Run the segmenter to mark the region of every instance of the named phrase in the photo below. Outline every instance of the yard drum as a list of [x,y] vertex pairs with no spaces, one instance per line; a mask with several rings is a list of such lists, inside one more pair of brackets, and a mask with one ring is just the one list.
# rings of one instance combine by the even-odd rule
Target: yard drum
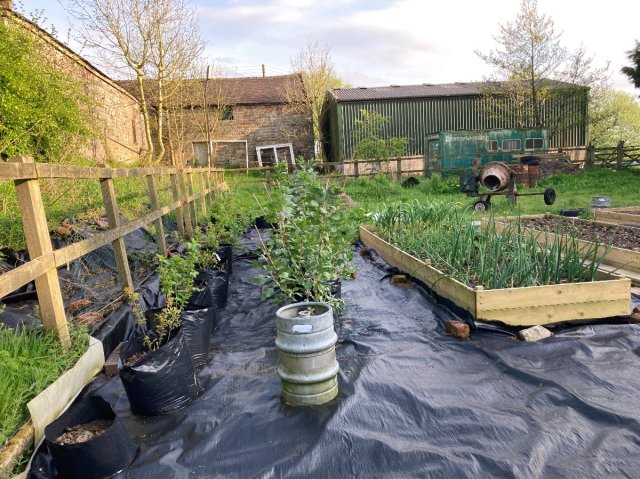
[[337,336],[334,330],[332,307],[326,303],[310,302],[302,302],[285,306],[276,311],[277,334],[276,338],[279,360],[278,373],[281,379],[283,400],[290,404],[303,406],[322,404],[336,397],[338,392],[337,377],[339,366],[336,359],[335,348]]

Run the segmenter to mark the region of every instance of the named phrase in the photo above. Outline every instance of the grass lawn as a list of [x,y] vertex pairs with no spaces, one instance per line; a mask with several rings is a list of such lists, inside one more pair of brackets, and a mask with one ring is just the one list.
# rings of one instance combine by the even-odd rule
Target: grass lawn
[[[543,192],[547,187],[552,187],[556,190],[557,198],[555,204],[551,206],[545,205],[542,196],[521,197],[515,206],[509,205],[504,196],[493,196],[491,211],[477,215],[517,215],[549,213],[558,214],[561,209],[576,208],[585,208],[589,217],[592,196],[611,196],[612,207],[632,206],[640,205],[640,171],[628,170],[619,171],[604,169],[592,169],[576,175],[557,175],[544,180],[535,188],[518,190]],[[398,181],[386,179],[383,175],[370,178],[349,179],[340,177],[329,180],[343,187],[343,191],[351,197],[356,204],[351,216],[354,224],[367,221],[367,214],[379,211],[386,205],[417,199],[422,202],[438,202],[453,203],[465,207],[472,205],[475,199],[467,197],[458,191],[458,178],[453,176],[449,177],[420,178],[421,183],[413,188],[403,188]],[[256,176],[227,175],[230,189],[242,197],[241,203],[247,208],[259,211],[258,203],[266,205],[267,201],[264,185],[255,182]]]
[[[584,208],[589,210],[592,196],[611,196],[613,207],[640,205],[640,171],[624,170],[593,169],[577,175],[558,175],[544,180],[535,188],[528,191],[543,191],[548,187],[554,187],[557,194],[556,203],[552,206],[545,205],[542,196],[521,197],[516,206],[509,206],[503,196],[493,196],[491,212],[497,215],[556,213],[565,208]],[[458,180],[456,176],[444,177],[420,178],[421,184],[412,189],[402,188],[399,182],[380,176],[352,179],[337,177],[329,180],[339,185],[357,203],[350,216],[355,223],[366,221],[366,213],[379,211],[385,205],[412,200],[455,203],[463,207],[473,204],[474,200],[458,192]],[[50,230],[54,231],[63,219],[87,220],[105,215],[98,180],[42,180],[42,192],[47,214]],[[0,248],[25,249],[25,244],[13,183],[0,180]],[[258,217],[264,213],[260,205],[268,205],[268,199],[264,184],[258,182],[265,177],[261,174],[227,173],[226,180],[232,194],[237,196],[234,206],[239,205],[242,211]],[[136,218],[149,211],[146,180],[135,178],[116,178],[114,182],[121,212],[127,218]],[[169,179],[165,177],[159,186],[160,197],[162,206],[172,201]]]
[[0,327],[0,406],[0,448],[29,417],[26,404],[60,376],[65,370],[69,369],[86,350],[88,345],[88,337],[85,328],[75,328],[71,330],[73,345],[71,351],[65,354],[55,334],[38,331],[15,333],[13,329]]

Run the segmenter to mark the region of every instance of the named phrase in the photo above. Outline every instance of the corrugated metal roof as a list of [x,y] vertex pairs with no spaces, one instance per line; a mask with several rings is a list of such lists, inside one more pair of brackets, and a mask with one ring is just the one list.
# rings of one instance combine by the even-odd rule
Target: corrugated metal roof
[[351,101],[378,100],[433,97],[450,96],[463,96],[478,95],[481,93],[479,87],[483,83],[452,83],[444,84],[397,85],[378,87],[334,89],[330,90],[331,94],[339,101]]
[[[287,84],[297,88],[301,88],[301,82],[298,74],[276,76],[229,78],[216,78],[209,81],[207,98],[210,104],[215,104],[221,100],[227,105],[260,104],[282,104],[287,103],[286,96]],[[204,97],[204,79],[192,79],[183,81],[177,96],[184,106],[201,105]],[[136,82],[127,80],[118,82],[125,88],[137,96]],[[153,82],[149,82],[149,88],[147,92],[151,99],[151,103],[154,104]]]
[[[338,101],[369,101],[437,97],[472,96],[482,95],[482,90],[492,85],[496,86],[497,82],[456,82],[458,83],[438,84],[396,85],[377,87],[367,87],[336,89],[330,90],[330,94]],[[570,85],[566,83],[555,81],[550,81],[549,84],[552,88]]]

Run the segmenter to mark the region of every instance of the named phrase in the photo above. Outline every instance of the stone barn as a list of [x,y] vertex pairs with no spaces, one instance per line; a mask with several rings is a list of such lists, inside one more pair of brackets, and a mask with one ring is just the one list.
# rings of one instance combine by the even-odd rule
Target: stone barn
[[[291,162],[292,156],[309,158],[313,156],[313,136],[311,116],[294,107],[287,99],[292,88],[303,88],[298,74],[277,76],[203,79],[190,79],[168,86],[171,93],[166,102],[166,130],[164,134],[164,141],[173,164],[208,165],[208,152],[210,152],[212,165],[220,167],[245,167],[271,164],[276,160]],[[119,82],[128,90],[135,94],[135,86],[132,81]],[[154,104],[154,92],[150,90],[151,104]]]

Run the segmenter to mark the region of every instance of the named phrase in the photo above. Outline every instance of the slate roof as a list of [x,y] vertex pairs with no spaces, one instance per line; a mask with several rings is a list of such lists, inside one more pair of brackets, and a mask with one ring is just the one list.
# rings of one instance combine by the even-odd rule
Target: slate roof
[[[229,78],[218,78],[209,80],[207,97],[210,104],[215,105],[221,98],[226,105],[279,104],[287,103],[285,93],[288,84],[301,88],[301,82],[298,74],[276,76]],[[184,81],[178,94],[184,106],[201,105],[204,97],[204,79],[193,79]],[[119,83],[129,91],[136,94],[135,81],[126,80]],[[149,88],[148,92],[153,102],[153,92]]]
[[[367,87],[336,89],[329,90],[329,94],[333,96],[338,102],[387,100],[438,97],[465,96],[474,96],[481,95],[484,88],[492,84],[488,82],[456,82],[458,83],[438,84],[396,85],[377,87]],[[550,83],[552,87],[558,87],[569,84],[555,81]]]

